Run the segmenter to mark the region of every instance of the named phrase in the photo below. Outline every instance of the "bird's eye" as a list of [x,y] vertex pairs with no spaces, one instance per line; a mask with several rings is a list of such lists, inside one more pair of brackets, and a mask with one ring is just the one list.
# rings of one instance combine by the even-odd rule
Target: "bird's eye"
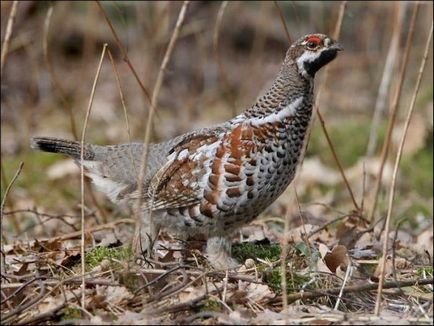
[[316,48],[318,45],[318,43],[313,41],[308,41],[306,44],[307,48],[312,50],[316,49]]

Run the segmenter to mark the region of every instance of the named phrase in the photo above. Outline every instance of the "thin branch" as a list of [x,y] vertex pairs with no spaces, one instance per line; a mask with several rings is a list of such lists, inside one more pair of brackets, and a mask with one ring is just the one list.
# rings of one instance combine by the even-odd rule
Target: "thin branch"
[[325,126],[325,122],[319,110],[319,106],[316,105],[315,108],[323,131],[335,162],[337,165],[343,179],[351,198],[356,211],[360,212],[360,209],[355,198],[354,194],[348,181],[341,163],[337,156],[337,154],[333,144],[327,130]]
[[342,297],[345,286],[349,278],[351,277],[353,268],[350,260],[350,264],[347,267],[347,268],[344,279],[342,283],[341,291],[340,291],[334,307],[334,310],[338,310]]
[[[130,218],[126,218],[122,219],[118,219],[112,222],[105,224],[96,226],[88,229],[87,232],[90,233],[107,229],[114,229],[116,225],[125,223],[128,224],[134,224],[134,220]],[[69,239],[73,239],[81,236],[81,231],[76,231],[56,237],[57,240],[61,241]]]
[[151,103],[152,102],[149,93],[141,81],[128,56],[127,52],[125,48],[121,42],[115,30],[111,21],[107,15],[100,2],[100,1],[96,0],[96,2],[99,8],[103,14],[115,39],[115,41],[122,54],[123,59],[127,64],[132,72],[135,78],[139,84],[145,96],[149,103]]
[[392,103],[389,116],[389,122],[385,141],[384,141],[382,149],[381,158],[380,169],[378,173],[374,190],[374,195],[373,200],[368,219],[373,222],[375,212],[377,204],[379,192],[381,185],[384,166],[387,158],[392,136],[392,132],[394,128],[396,116],[397,114],[403,83],[405,77],[409,54],[414,33],[414,29],[417,15],[419,7],[419,1],[414,4],[409,30],[407,36],[402,65],[400,68],[398,84]]
[[[20,305],[13,310],[6,313],[2,314],[2,323],[8,323],[13,316],[18,314],[23,311],[31,307],[37,303],[41,300],[42,300],[46,293],[46,290],[44,282],[42,282],[39,278],[38,283],[40,290],[40,292],[35,296],[33,295],[31,300],[21,305]],[[14,322],[9,323],[14,325]],[[39,276],[38,274],[37,277]]]
[[107,44],[105,43],[102,51],[96,74],[94,80],[89,101],[88,106],[86,113],[84,124],[81,136],[80,156],[81,188],[81,247],[82,287],[82,296],[81,305],[84,310],[85,308],[85,280],[84,276],[85,272],[85,234],[84,230],[85,226],[85,210],[84,199],[84,142],[86,130],[91,110],[96,88],[97,82],[98,81],[103,61],[107,47]]
[[[351,187],[347,179],[343,168],[337,155],[333,144],[326,128],[324,119],[321,114],[319,108],[319,103],[323,89],[328,77],[330,66],[325,66],[324,77],[322,84],[321,84],[317,93],[315,105],[315,112],[317,113],[323,132],[325,136],[335,162],[343,179],[352,200],[354,206],[357,211],[361,211],[358,205]],[[338,18],[333,35],[333,39],[339,39],[340,34],[344,15],[346,7],[347,1],[342,1],[339,9],[339,13]],[[309,139],[310,137],[310,129],[309,131]]]
[[[14,176],[11,181],[8,185],[6,189],[1,203],[0,210],[0,229],[3,230],[3,215],[5,203],[10,190],[21,172],[24,164],[23,162],[20,162],[19,166]],[[3,273],[6,266],[4,258],[5,260],[5,258],[3,254],[1,254],[1,270]],[[0,244],[0,248],[2,253],[4,252],[3,247],[3,235],[1,238]],[[18,223],[16,223],[18,228],[19,227]]]
[[20,162],[19,166],[14,176],[9,184],[6,189],[1,203],[0,212],[0,217],[2,221],[3,219],[3,213],[6,200],[9,192],[12,186],[18,177],[22,170],[24,163],[25,162]]
[[[334,288],[324,291],[320,291],[310,292],[310,290],[305,290],[304,292],[291,294],[288,297],[289,303],[302,299],[310,299],[327,296],[333,296],[337,295],[341,292],[341,288],[340,287]],[[418,279],[408,280],[397,282],[393,281],[384,283],[383,289],[388,289],[392,288],[413,286],[418,285],[422,285],[433,284],[433,278],[429,278],[427,279]],[[343,289],[342,293],[361,292],[368,291],[372,291],[377,289],[378,285],[374,283],[364,283],[360,285],[349,286]]]
[[[347,179],[343,168],[337,156],[336,151],[325,126],[325,122],[319,110],[318,104],[322,93],[322,90],[326,82],[328,76],[329,66],[325,67],[323,83],[321,84],[317,93],[315,105],[315,112],[317,113],[323,131],[325,135],[333,157],[336,163],[352,200],[354,206],[357,211],[361,211],[358,205],[353,192],[349,183]],[[334,39],[338,39],[340,34],[343,19],[346,7],[347,1],[342,1],[340,6],[338,18],[333,35]],[[301,157],[304,157],[305,152],[307,148],[307,144],[310,138],[314,117],[313,117],[308,129],[306,140],[305,140],[302,152]],[[285,24],[284,26],[285,30],[287,28]],[[289,32],[287,32],[288,38],[289,36]],[[290,39],[287,40],[290,41]]]
[[273,2],[279,13],[280,18],[281,22],[284,27],[284,30],[289,44],[293,43],[292,42],[292,39],[289,33],[289,30],[287,25],[286,22],[284,15],[281,8],[276,0],[273,1]]
[[9,46],[13,28],[14,21],[15,21],[18,3],[18,1],[13,1],[6,28],[5,37],[3,41],[1,53],[0,72],[0,76],[4,75],[3,74],[3,68],[6,61],[7,54],[9,49]]
[[[393,203],[396,185],[397,174],[408,129],[414,109],[416,100],[419,90],[428,55],[432,38],[433,28],[432,24],[426,44],[423,58],[420,66],[416,83],[406,119],[404,128],[398,149],[395,162],[393,173],[388,205],[388,210],[386,220],[386,226],[384,234],[383,249],[383,257],[386,257],[387,253],[388,236],[389,232],[390,222],[393,207]],[[384,279],[384,274],[386,259],[383,259],[380,268],[380,278],[378,288],[377,299],[375,309],[375,313],[378,317],[380,311],[381,301],[381,296]]]
[[378,138],[378,128],[386,107],[386,100],[388,96],[390,85],[398,56],[399,42],[406,10],[407,4],[403,2],[396,2],[394,8],[395,16],[395,21],[393,25],[393,29],[388,51],[383,70],[382,77],[379,87],[374,112],[372,119],[368,143],[366,156],[371,157],[376,150]]
[[[133,244],[133,251],[140,247],[139,244],[141,222],[140,213],[142,201],[143,185],[146,169],[148,157],[148,146],[150,138],[151,128],[154,113],[158,105],[158,97],[163,81],[165,71],[173,50],[180,31],[180,29],[184,20],[186,11],[190,1],[184,1],[181,9],[179,13],[177,21],[168,46],[160,68],[154,88],[152,96],[151,104],[147,120],[141,160],[140,172],[138,180],[138,196],[135,209],[136,229]],[[152,225],[152,209],[149,213],[150,224]]]
[[[44,60],[46,64],[48,72],[50,76],[53,87],[67,111],[69,116],[71,132],[74,139],[78,141],[78,132],[76,123],[74,118],[73,109],[71,103],[67,100],[67,96],[65,91],[57,75],[53,65],[48,45],[49,33],[52,14],[54,9],[53,5],[50,5],[47,12],[44,23],[43,38],[43,48]],[[90,194],[90,197],[93,203],[98,209],[102,217],[104,223],[108,222],[107,221],[107,215],[106,211],[98,202],[95,196],[92,188],[90,184],[89,180],[85,180],[86,191]]]
[[216,62],[218,67],[219,75],[221,81],[223,85],[225,93],[229,97],[229,101],[232,109],[232,116],[236,115],[236,107],[235,100],[230,89],[229,83],[221,58],[218,45],[220,28],[222,21],[224,12],[226,7],[227,7],[228,1],[223,1],[218,11],[213,36],[213,48]]
[[[119,75],[116,64],[113,57],[111,52],[109,48],[108,50],[108,55],[114,71],[120,95],[120,98],[122,106],[125,119],[126,126],[128,138],[128,143],[132,142],[131,138],[131,134],[127,110],[125,103],[125,99],[122,90]],[[134,161],[131,147],[129,147],[128,153],[130,157],[131,163],[132,166],[134,170],[136,170],[136,166],[134,163]],[[137,171],[133,171],[136,173],[137,175]]]
[[54,6],[50,4],[44,21],[43,38],[43,52],[44,58],[51,80],[54,89],[59,96],[64,106],[68,112],[70,123],[71,132],[75,140],[79,139],[78,138],[78,133],[70,101],[68,101],[66,97],[66,93],[63,88],[56,73],[52,64],[50,53],[48,49],[48,38],[50,25]]

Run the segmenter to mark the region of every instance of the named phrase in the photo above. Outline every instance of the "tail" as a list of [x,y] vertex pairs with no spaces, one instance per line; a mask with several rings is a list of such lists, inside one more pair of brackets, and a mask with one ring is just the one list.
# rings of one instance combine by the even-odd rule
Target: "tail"
[[[80,159],[81,149],[81,143],[77,141],[65,140],[56,138],[46,137],[33,137],[30,143],[30,147],[35,150],[38,150],[46,152],[59,153],[65,154],[75,159]],[[84,160],[93,160],[94,154],[92,150],[88,144],[84,144]]]

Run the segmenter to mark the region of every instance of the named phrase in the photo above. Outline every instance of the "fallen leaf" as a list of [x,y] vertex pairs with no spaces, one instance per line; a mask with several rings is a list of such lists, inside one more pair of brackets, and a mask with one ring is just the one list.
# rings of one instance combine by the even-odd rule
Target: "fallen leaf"
[[337,268],[339,267],[343,270],[344,270],[348,267],[350,263],[350,259],[348,253],[348,251],[346,247],[342,245],[338,245],[334,247],[332,251],[327,253],[323,259],[328,268],[334,273],[336,273]]

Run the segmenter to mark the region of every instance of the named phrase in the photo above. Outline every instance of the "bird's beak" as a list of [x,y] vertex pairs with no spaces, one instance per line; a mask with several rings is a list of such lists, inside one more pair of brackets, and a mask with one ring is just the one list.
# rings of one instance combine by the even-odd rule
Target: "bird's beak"
[[344,50],[343,46],[339,43],[335,42],[337,43],[332,44],[329,48],[330,49],[338,51],[340,51]]

